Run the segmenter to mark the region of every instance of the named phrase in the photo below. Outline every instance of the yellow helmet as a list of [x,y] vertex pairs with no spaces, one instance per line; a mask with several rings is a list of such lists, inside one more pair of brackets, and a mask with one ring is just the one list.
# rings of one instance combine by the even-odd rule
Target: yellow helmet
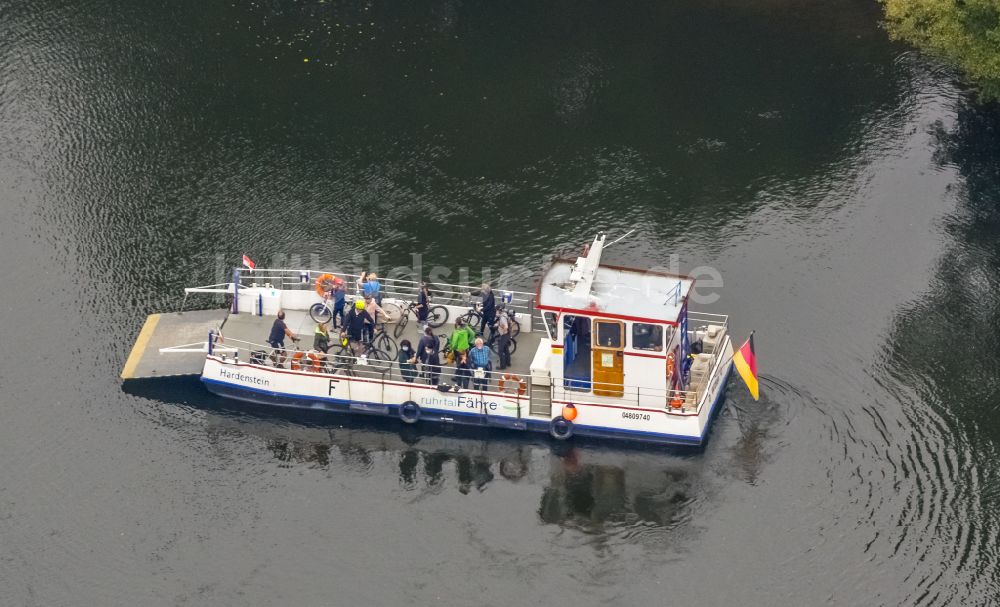
[[363,299],[359,298],[355,300],[355,308],[358,310],[364,310],[365,306],[365,303]]

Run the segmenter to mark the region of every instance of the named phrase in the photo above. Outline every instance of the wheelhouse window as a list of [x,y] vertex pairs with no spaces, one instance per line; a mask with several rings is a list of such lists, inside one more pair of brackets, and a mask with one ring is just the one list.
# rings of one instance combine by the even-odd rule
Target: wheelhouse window
[[542,312],[542,318],[547,334],[550,339],[555,341],[559,339],[557,328],[557,315],[553,312]]
[[662,352],[664,342],[663,337],[664,333],[662,325],[642,323],[632,323],[632,348],[639,350]]
[[595,321],[595,345],[605,348],[623,348],[622,329],[621,323],[615,322],[609,322]]

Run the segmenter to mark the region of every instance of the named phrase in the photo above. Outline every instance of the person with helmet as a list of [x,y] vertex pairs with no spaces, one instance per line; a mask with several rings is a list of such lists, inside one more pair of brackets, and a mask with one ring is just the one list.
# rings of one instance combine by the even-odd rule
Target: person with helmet
[[363,299],[359,298],[355,300],[354,305],[347,314],[343,323],[343,332],[345,333],[352,350],[356,356],[360,356],[364,351],[363,341],[362,341],[366,323],[371,323],[375,322],[365,309],[365,303]]

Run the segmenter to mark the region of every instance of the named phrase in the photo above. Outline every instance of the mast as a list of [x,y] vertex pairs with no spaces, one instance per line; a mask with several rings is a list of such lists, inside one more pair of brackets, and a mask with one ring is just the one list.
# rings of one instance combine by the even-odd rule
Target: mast
[[600,232],[584,252],[584,256],[578,257],[573,269],[570,274],[570,282],[574,284],[572,291],[573,295],[585,297],[590,295],[596,272],[600,263],[606,237],[604,233]]

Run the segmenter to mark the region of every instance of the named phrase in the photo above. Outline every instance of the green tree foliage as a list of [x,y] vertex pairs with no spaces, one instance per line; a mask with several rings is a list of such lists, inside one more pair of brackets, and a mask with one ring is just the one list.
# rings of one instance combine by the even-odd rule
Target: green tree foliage
[[962,69],[967,76],[978,85],[984,98],[990,100],[1000,100],[1000,0],[883,0],[889,32],[893,38],[907,41],[930,53],[938,56]]

